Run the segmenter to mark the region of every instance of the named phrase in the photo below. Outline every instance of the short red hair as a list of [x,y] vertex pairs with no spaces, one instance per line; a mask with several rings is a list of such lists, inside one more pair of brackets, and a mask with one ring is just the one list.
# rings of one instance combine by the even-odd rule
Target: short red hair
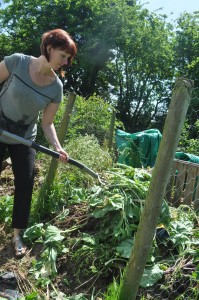
[[42,35],[41,46],[40,44],[41,54],[45,56],[48,61],[49,61],[49,55],[47,50],[47,46],[50,45],[54,48],[58,48],[62,50],[64,50],[72,56],[70,57],[69,58],[69,64],[73,63],[72,62],[73,57],[76,55],[77,51],[77,49],[75,43],[69,34],[69,33],[61,29],[56,29],[48,31]]

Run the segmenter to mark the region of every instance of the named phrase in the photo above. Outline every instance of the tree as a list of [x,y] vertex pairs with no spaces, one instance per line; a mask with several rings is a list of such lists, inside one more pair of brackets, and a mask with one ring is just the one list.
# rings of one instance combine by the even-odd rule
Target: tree
[[121,17],[123,19],[122,28],[122,34],[117,39],[117,47],[115,51],[115,60],[109,64],[109,70],[106,72],[109,73],[109,82],[112,82],[113,89],[113,93],[117,95],[118,99],[117,106],[121,120],[125,125],[127,131],[133,132],[155,126],[156,122],[156,117],[164,116],[170,99],[170,87],[173,77],[173,60],[172,43],[170,39],[172,27],[165,23],[165,19],[149,12],[148,10],[142,10],[137,7],[128,7],[124,5]]
[[[78,48],[78,55],[72,69],[67,69],[66,75],[67,79],[65,87],[67,90],[71,87],[83,96],[88,97],[98,90],[104,91],[102,83],[98,75],[102,70],[112,54],[109,50],[114,48],[114,35],[118,31],[119,24],[114,25],[115,19],[114,8],[117,4],[118,0],[113,1],[107,0],[98,1],[96,0],[76,1],[72,0],[68,1],[64,0],[42,0],[14,0],[10,1],[4,1],[8,5],[0,10],[1,24],[1,32],[6,31],[12,41],[12,52],[25,52],[36,56],[40,53],[39,46],[41,36],[43,32],[53,28],[61,28],[67,30],[76,41]],[[7,53],[4,50],[4,55]]]
[[198,33],[199,29],[199,12],[196,12],[192,14],[186,13],[182,14],[177,21],[177,27],[175,33],[175,42],[174,46],[175,54],[175,60],[177,68],[177,76],[186,76],[191,79],[195,80],[195,86],[199,88],[199,83],[198,79],[199,75],[199,37]]
[[176,68],[176,76],[183,76],[188,78],[194,80],[195,89],[194,89],[190,106],[188,111],[187,120],[190,127],[189,134],[189,139],[198,139],[198,128],[194,125],[198,119],[199,93],[199,39],[199,34],[198,36],[199,28],[199,12],[192,13],[194,14],[185,13],[181,15],[177,22],[177,27],[175,32],[174,47],[175,58]]
[[[68,31],[77,43],[78,53],[73,65],[66,70],[65,90],[73,90],[82,96],[88,98],[95,93],[106,100],[114,103],[118,112],[118,116],[124,124],[127,131],[133,132],[153,127],[161,129],[170,99],[171,87],[174,80],[174,70],[176,69],[172,44],[173,27],[167,23],[165,16],[159,16],[144,9],[133,1],[121,0],[58,0],[9,0],[4,8],[0,10],[1,28],[2,35],[6,30],[6,35],[10,38],[10,50],[29,53],[36,56],[40,53],[39,46],[41,35],[46,30],[59,27]],[[4,46],[1,53],[5,52],[9,49]]]
[[68,7],[71,1],[67,1],[61,0],[60,1],[52,0],[48,1],[44,0],[13,0],[11,1],[3,1],[8,4],[0,11],[1,21],[1,32],[6,32],[7,36],[8,34],[12,40],[12,48],[13,52],[21,52],[21,51],[37,56],[40,52],[40,44],[41,36],[44,32],[53,28],[59,27],[63,28],[63,23],[65,24],[64,29],[66,29],[65,11]]

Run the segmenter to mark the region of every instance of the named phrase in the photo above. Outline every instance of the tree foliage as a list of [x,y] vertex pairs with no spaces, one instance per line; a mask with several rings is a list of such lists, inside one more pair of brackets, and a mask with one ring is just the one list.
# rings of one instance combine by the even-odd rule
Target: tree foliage
[[[198,74],[198,14],[183,14],[178,20],[176,28],[171,24],[167,22],[166,16],[151,13],[140,5],[136,5],[136,1],[118,0],[47,0],[4,0],[0,10],[0,55],[1,59],[6,55],[16,52],[22,52],[36,56],[40,53],[40,41],[42,33],[50,29],[59,28],[67,30],[75,40],[78,48],[78,53],[73,65],[66,70],[65,90],[74,90],[83,97],[88,98],[94,94],[101,96],[107,101],[111,101],[117,109],[119,119],[124,123],[126,131],[133,132],[154,127],[161,129],[164,121],[171,95],[172,86],[176,76],[185,75],[197,82]],[[198,93],[193,104],[195,108],[198,103]]]
[[171,34],[170,27],[166,24],[164,19],[159,18],[157,15],[149,13],[147,10],[141,10],[135,6],[130,9],[126,5],[123,9],[121,17],[123,21],[122,24],[122,33],[117,39],[117,47],[115,50],[115,60],[109,63],[109,69],[111,73],[112,85],[118,100],[117,105],[120,117],[124,123],[126,128],[130,132],[134,132],[152,126],[156,123],[156,117],[164,115],[167,107],[170,95],[168,92],[173,76],[173,57],[172,44],[168,38]]
[[199,37],[198,33],[199,27],[199,12],[196,12],[192,14],[185,13],[178,19],[176,32],[175,37],[175,62],[178,68],[177,71],[177,75],[182,76],[186,76],[191,79],[195,80],[195,86],[199,88],[199,83],[198,79],[199,75]]
[[[98,96],[94,95],[90,97],[86,100],[82,96],[77,97],[72,115],[68,132],[68,137],[73,138],[73,139],[80,135],[84,136],[87,135],[93,135],[97,138],[99,143],[102,144],[108,139],[109,135],[109,131],[111,119],[113,108],[110,104],[106,103],[103,99]],[[123,125],[116,121],[116,125],[118,124]]]
[[176,76],[183,76],[194,80],[194,84],[195,88],[189,109],[187,122],[188,121],[190,129],[189,134],[189,138],[198,138],[198,130],[197,126],[191,126],[197,123],[196,122],[198,118],[199,96],[199,43],[199,12],[196,12],[192,14],[185,13],[178,19],[174,45],[174,54],[176,66],[177,66],[176,71]]

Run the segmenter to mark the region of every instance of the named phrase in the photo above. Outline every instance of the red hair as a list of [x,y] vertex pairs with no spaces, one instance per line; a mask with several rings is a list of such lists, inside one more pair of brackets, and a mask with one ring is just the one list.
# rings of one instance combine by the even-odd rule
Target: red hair
[[45,56],[48,61],[49,61],[49,54],[47,50],[47,46],[49,45],[53,47],[54,48],[58,48],[62,50],[64,50],[72,56],[70,57],[69,58],[69,64],[73,63],[72,62],[73,57],[76,55],[77,51],[77,49],[75,43],[69,34],[69,33],[61,29],[55,29],[47,32],[42,35],[42,39],[40,47],[41,51],[41,54]]

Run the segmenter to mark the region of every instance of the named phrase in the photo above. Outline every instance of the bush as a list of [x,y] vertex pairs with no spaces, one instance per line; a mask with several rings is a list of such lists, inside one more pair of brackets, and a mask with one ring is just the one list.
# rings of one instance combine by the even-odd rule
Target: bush
[[[101,173],[109,168],[112,164],[112,160],[111,156],[107,150],[102,148],[99,143],[97,139],[94,135],[86,135],[82,136],[79,136],[70,140],[65,146],[65,148],[71,158],[77,160],[85,165],[92,170],[97,173]],[[77,167],[68,165],[67,168],[61,164],[60,167],[63,170],[58,175],[62,177],[66,177],[71,180],[74,184],[81,185],[86,183],[86,185],[93,183],[92,177],[81,171]],[[71,170],[68,173],[68,167]]]
[[199,124],[199,120],[197,120],[194,125],[189,125],[187,121],[185,123],[183,127],[182,132],[179,143],[178,150],[179,151],[196,155],[198,155],[199,151],[199,142],[198,138]]
[[[111,117],[113,109],[111,105],[107,103],[101,98],[98,96],[94,95],[86,99],[82,97],[78,96],[75,103],[73,113],[70,122],[68,133],[68,137],[73,138],[80,135],[94,135],[102,146],[103,142],[104,144],[104,140],[108,139]],[[118,125],[116,120],[115,126]]]

